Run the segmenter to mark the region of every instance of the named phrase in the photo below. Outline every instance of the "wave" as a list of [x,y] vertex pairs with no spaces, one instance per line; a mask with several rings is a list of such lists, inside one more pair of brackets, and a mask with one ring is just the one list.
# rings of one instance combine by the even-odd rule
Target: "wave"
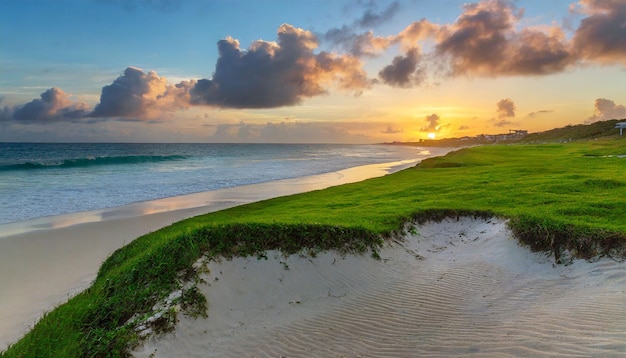
[[129,164],[152,163],[183,160],[188,158],[188,156],[176,155],[167,155],[163,156],[155,155],[133,155],[129,156],[119,156],[91,157],[71,159],[31,161],[25,161],[21,163],[10,164],[4,165],[0,165],[0,172],[5,171],[30,170],[55,169],[64,168],[76,168],[111,165],[124,165]]

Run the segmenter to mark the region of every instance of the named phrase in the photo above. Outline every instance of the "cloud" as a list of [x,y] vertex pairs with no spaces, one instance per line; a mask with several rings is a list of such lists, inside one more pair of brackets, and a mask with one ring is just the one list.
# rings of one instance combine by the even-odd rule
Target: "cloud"
[[453,76],[478,76],[495,77],[504,76],[547,75],[561,72],[583,63],[618,64],[626,64],[626,3],[621,0],[580,0],[572,9],[583,16],[578,27],[570,37],[564,33],[565,26],[545,25],[524,27],[522,23],[524,12],[524,8],[517,8],[512,0],[485,0],[475,3],[464,5],[462,14],[451,24],[434,24],[424,19],[410,25],[390,40],[391,44],[399,43],[405,48],[415,48],[417,43],[427,40],[433,41],[434,49],[433,55],[439,63],[447,66],[448,73]]
[[211,142],[234,143],[244,142],[263,143],[367,143],[371,142],[371,138],[356,134],[352,134],[348,127],[350,123],[312,122],[288,122],[257,124],[251,124],[243,122],[235,124],[217,124],[215,133],[207,139]]
[[192,81],[185,81],[175,85],[168,84],[166,78],[158,76],[155,72],[144,73],[140,68],[129,67],[111,84],[103,87],[99,101],[90,117],[110,117],[151,119],[158,118],[164,112],[185,108],[189,105],[189,89],[196,83]]
[[418,68],[421,58],[421,56],[417,49],[413,49],[407,52],[406,56],[398,56],[394,58],[391,64],[383,68],[379,73],[379,75],[383,82],[391,86],[407,88],[422,82],[424,78],[424,70]]
[[387,6],[381,13],[377,13],[373,7],[375,3],[370,3],[371,7],[367,8],[363,15],[355,22],[359,26],[365,28],[369,28],[378,26],[392,19],[399,11],[401,7],[398,1],[394,1]]
[[350,28],[346,26],[342,26],[344,27],[331,29],[324,34],[324,39],[328,40],[345,52],[357,57],[375,57],[380,55],[386,49],[393,44],[394,39],[390,37],[386,37],[374,36],[373,31],[368,31],[361,33],[356,33]]
[[411,24],[404,29],[397,35],[384,38],[371,35],[366,40],[360,41],[355,40],[353,43],[363,53],[363,48],[370,52],[365,52],[365,54],[377,54],[391,46],[399,44],[404,55],[395,56],[391,63],[378,72],[383,83],[395,87],[407,88],[422,84],[425,80],[427,75],[427,66],[421,53],[420,42],[436,35],[440,29],[439,25],[432,24],[428,20],[422,19]]
[[454,24],[442,27],[437,37],[436,54],[449,61],[451,75],[474,75],[487,76],[510,75],[543,75],[562,71],[574,62],[574,58],[562,32],[559,27],[527,28],[517,31],[516,27],[523,15],[523,10],[519,10],[508,0],[489,0],[473,4],[464,5],[464,11]]
[[599,98],[595,100],[594,109],[594,115],[587,119],[586,123],[590,123],[600,121],[615,119],[622,119],[626,118],[626,107],[623,105],[617,105],[614,101],[607,99],[603,98]]
[[392,125],[387,125],[386,129],[381,131],[381,133],[386,134],[396,134],[401,133],[404,131],[400,128],[397,128]]
[[299,104],[303,98],[325,94],[329,85],[333,84],[340,89],[353,91],[359,94],[363,89],[369,88],[370,83],[360,61],[352,56],[340,56],[325,52],[314,55],[313,51],[318,45],[317,38],[310,32],[285,24],[278,29],[278,42],[255,41],[247,51],[241,50],[237,40],[230,38],[218,42],[219,56],[213,78],[199,80],[190,92],[192,103],[219,107],[240,108],[271,108]]
[[530,118],[532,118],[545,114],[554,112],[554,110],[538,110],[540,111],[535,111],[527,114],[526,116]]
[[111,84],[103,87],[99,102],[92,111],[88,105],[80,101],[74,100],[67,94],[57,87],[51,88],[42,93],[39,99],[35,99],[28,103],[11,108],[5,107],[2,116],[5,120],[9,118],[24,123],[44,123],[64,121],[71,122],[97,122],[107,118],[115,117],[120,120],[131,121],[160,118],[163,113],[189,107],[189,89],[194,85],[196,81],[184,81],[176,85],[168,84],[166,79],[153,72],[145,73],[136,67],[129,67]]
[[515,113],[516,109],[514,102],[511,99],[507,98],[501,100],[497,102],[496,107],[497,105],[497,112],[498,118],[502,119],[503,118],[511,118],[515,117]]
[[[580,0],[571,8],[581,19],[579,26],[565,34],[562,25],[525,26],[524,11],[511,0],[485,0],[463,6],[460,16],[452,23],[438,24],[425,19],[413,22],[395,35],[379,36],[372,29],[394,19],[402,8],[396,0],[383,6],[374,1],[357,0],[361,14],[342,27],[331,29],[318,38],[311,32],[286,24],[278,28],[276,41],[255,40],[247,49],[241,49],[238,40],[229,37],[218,42],[219,55],[212,78],[171,83],[164,77],[133,67],[126,68],[121,76],[102,88],[100,100],[93,109],[56,87],[48,89],[38,98],[18,106],[0,108],[0,121],[16,120],[22,123],[96,121],[112,118],[121,121],[159,121],[168,113],[198,104],[219,108],[271,108],[296,105],[308,98],[324,95],[333,88],[359,93],[379,82],[395,87],[407,88],[425,83],[426,76],[436,75],[437,68],[444,67],[450,76],[480,76],[491,77],[529,75],[538,76],[561,72],[573,67],[591,63],[608,64],[626,64],[626,3],[622,0]],[[378,71],[378,81],[367,78],[360,58],[377,56],[392,48],[400,53]],[[134,8],[143,7],[166,11],[177,10],[183,3],[178,0],[135,0],[124,3],[118,0],[101,0]],[[626,116],[621,105],[600,97],[596,102],[595,112],[590,121]],[[514,124],[515,105],[509,98],[497,103],[497,117],[491,120],[499,126]],[[330,42],[347,54],[318,51],[319,38]],[[237,126],[239,133],[255,136],[254,129]],[[530,113],[525,117],[534,117],[550,111],[545,110]],[[433,118],[427,121],[426,129],[439,122]]]
[[426,19],[422,19],[412,23],[406,27],[399,33],[393,37],[392,43],[398,43],[406,50],[418,47],[418,43],[430,38],[435,38],[442,28],[442,26],[437,24],[432,23]]
[[427,115],[424,120],[426,124],[420,129],[423,132],[438,132],[442,127],[440,124],[440,117],[436,114],[430,114],[432,115]]
[[[28,103],[13,108],[11,115],[13,119],[26,123],[33,123],[42,122],[47,123],[57,121],[75,121],[88,115],[88,109],[87,105],[81,102],[72,101],[70,96],[57,87],[52,87],[41,94],[39,99],[35,99]],[[8,116],[9,109],[6,106],[3,111],[6,113],[2,116]]]
[[[374,36],[371,29],[391,20],[399,11],[401,7],[398,1],[394,1],[381,11],[377,13],[376,2],[369,2],[362,16],[349,25],[345,25],[336,28],[332,28],[322,35],[323,39],[332,43],[333,45],[350,54],[357,57],[374,57],[379,55],[386,49],[393,44],[393,37],[388,37]],[[357,29],[367,29],[367,31],[358,33]]]
[[[5,105],[4,107],[0,106],[0,123],[1,125],[3,121],[4,122],[11,120],[12,116],[12,112],[13,112],[10,107]],[[0,103],[1,105],[5,98],[2,96],[0,96]]]
[[580,0],[578,11],[589,16],[581,20],[574,36],[574,46],[579,56],[584,59],[590,61],[595,61],[607,64],[613,64],[617,63],[626,64],[626,3],[622,0]]
[[[584,63],[617,64],[626,64],[626,3],[621,0],[581,0],[573,9],[583,16],[579,26],[572,35],[566,35],[564,26],[549,25],[523,26],[524,9],[516,7],[512,0],[484,0],[479,2],[464,5],[461,15],[451,24],[436,24],[424,19],[414,22],[394,36],[378,37],[371,33],[364,37],[344,35],[341,39],[344,49],[348,49],[356,55],[377,55],[392,45],[399,44],[404,52],[417,48],[421,51],[423,43],[432,43],[433,51],[424,52],[423,57],[429,59],[428,63],[422,59],[422,69],[428,64],[435,71],[442,69],[450,76],[476,76],[489,77],[512,76],[542,76],[561,72]],[[393,61],[399,61],[397,56]]]
[[493,119],[495,120],[492,120],[494,124],[494,126],[499,127],[505,127],[515,125],[515,126],[519,125],[519,122],[512,121],[507,119],[503,119],[497,120]]
[[489,121],[492,122],[494,126],[499,127],[504,127],[514,125],[519,125],[519,122],[513,121],[516,115],[516,107],[513,101],[509,97],[501,100],[496,103],[496,108],[497,118],[493,118]]

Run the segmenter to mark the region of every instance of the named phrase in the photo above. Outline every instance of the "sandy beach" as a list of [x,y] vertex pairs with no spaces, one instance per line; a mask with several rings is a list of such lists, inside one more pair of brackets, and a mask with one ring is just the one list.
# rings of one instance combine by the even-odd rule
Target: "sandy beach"
[[267,260],[254,258],[236,258],[231,261],[211,262],[201,288],[208,300],[208,319],[195,319],[180,315],[175,331],[149,340],[133,354],[138,357],[349,357],[485,356],[616,357],[626,352],[626,307],[623,302],[626,279],[626,268],[623,263],[605,259],[593,263],[577,260],[569,266],[553,265],[552,258],[519,246],[502,220],[462,218],[417,226],[417,233],[406,236],[404,240],[392,243],[381,251],[381,261],[368,256],[343,256],[329,251],[313,258],[269,252]]
[[[267,261],[252,257],[210,262],[204,281],[199,287],[208,300],[208,319],[193,319],[180,314],[175,332],[150,338],[133,353],[138,357],[200,356],[205,357],[287,357],[540,356],[621,356],[626,349],[626,307],[623,303],[626,284],[626,265],[605,258],[592,263],[577,259],[570,265],[554,265],[551,256],[532,252],[518,244],[502,220],[460,219],[416,226],[416,233],[391,243],[380,251],[381,259],[325,252],[313,258],[269,252]],[[414,161],[353,168],[338,172],[201,193],[97,211],[45,218],[0,226],[0,351],[26,333],[43,314],[89,286],[102,262],[115,250],[139,236],[188,217],[268,198],[315,190],[383,175],[414,165]]]
[[115,208],[50,217],[0,225],[0,327],[0,352],[17,340],[29,330],[43,314],[89,286],[103,261],[114,251],[140,236],[186,218],[243,204],[275,197],[322,189],[384,175],[415,165],[417,161],[404,161],[363,166],[325,174],[236,187],[134,204]]

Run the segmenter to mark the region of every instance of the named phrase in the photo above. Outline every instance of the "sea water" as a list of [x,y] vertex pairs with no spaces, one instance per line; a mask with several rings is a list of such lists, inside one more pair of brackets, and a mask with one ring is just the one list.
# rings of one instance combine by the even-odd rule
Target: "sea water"
[[115,144],[5,143],[0,143],[0,224],[48,216],[114,207],[134,203],[230,187],[332,172],[362,165],[421,159],[432,155],[431,151],[417,147],[381,145],[264,144]]

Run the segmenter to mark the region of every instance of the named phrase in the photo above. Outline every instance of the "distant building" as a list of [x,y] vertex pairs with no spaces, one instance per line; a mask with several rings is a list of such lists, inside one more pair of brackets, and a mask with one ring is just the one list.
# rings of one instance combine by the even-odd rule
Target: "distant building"
[[620,122],[618,123],[617,123],[615,128],[621,129],[620,130],[620,137],[623,133],[623,129],[625,129],[626,127],[626,122]]
[[482,135],[482,136],[486,141],[493,142],[498,142],[518,139],[527,135],[529,131],[525,130],[509,130],[509,133],[504,134],[486,135]]

